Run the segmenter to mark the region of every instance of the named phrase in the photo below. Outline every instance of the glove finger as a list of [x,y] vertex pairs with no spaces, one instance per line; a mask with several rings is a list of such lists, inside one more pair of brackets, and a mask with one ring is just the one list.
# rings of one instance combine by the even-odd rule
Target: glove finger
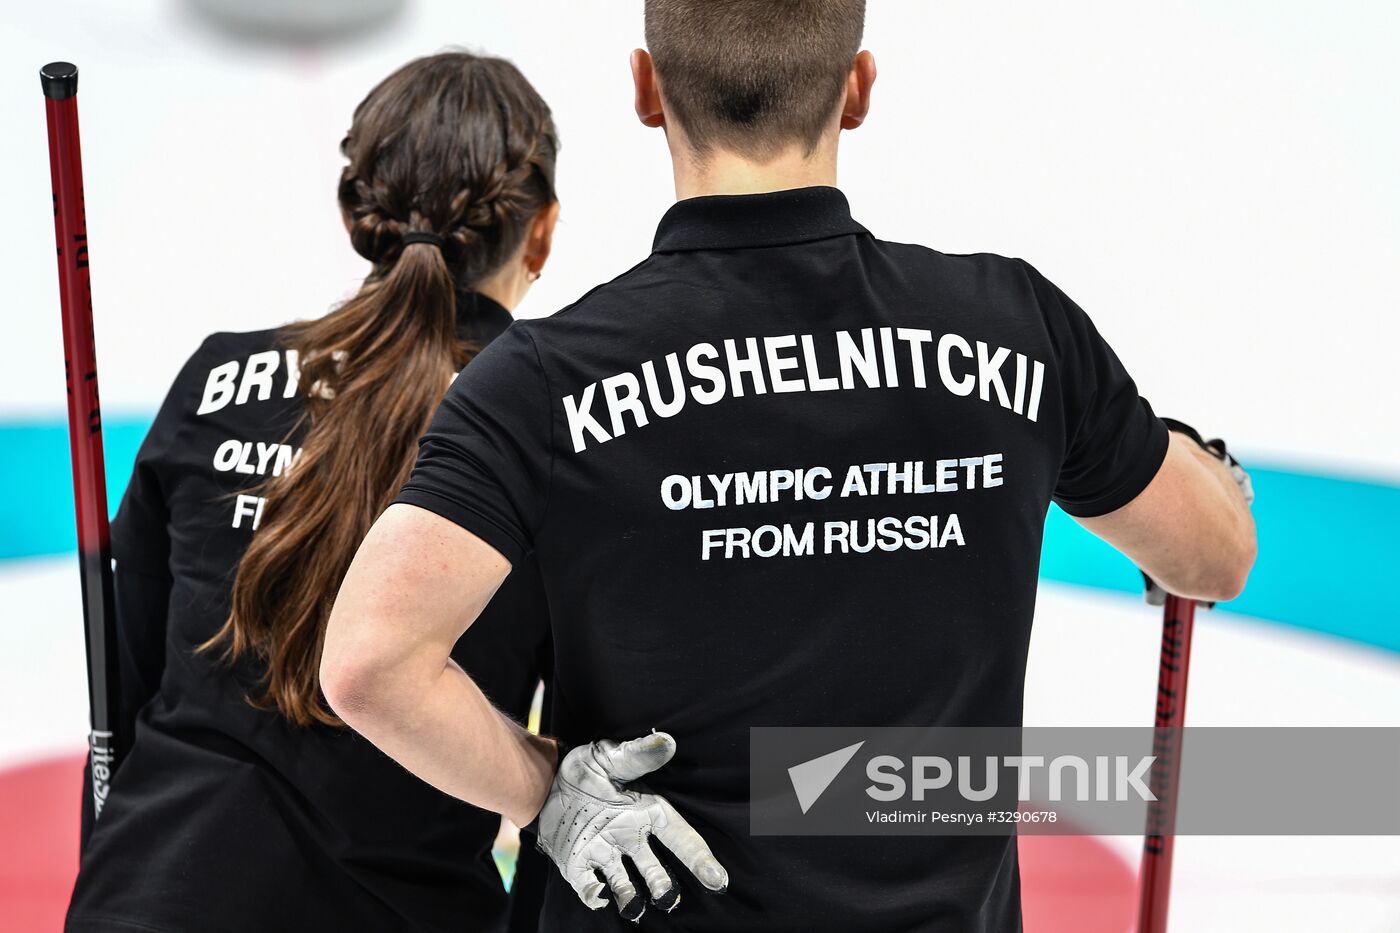
[[1164,605],[1166,592],[1156,583],[1156,581],[1145,572],[1140,570],[1142,576],[1144,581],[1145,591],[1145,599],[1148,605],[1159,606]]
[[623,919],[636,922],[646,909],[646,899],[639,896],[619,852],[614,858],[602,866],[602,870],[613,893],[614,898]]
[[591,910],[597,910],[607,906],[607,901],[600,896],[607,886],[598,880],[592,869],[580,869],[572,872],[563,872],[565,879],[575,891],[583,904]]
[[629,853],[635,866],[641,874],[648,889],[652,903],[661,910],[669,912],[680,902],[680,891],[670,873],[652,850],[647,842],[643,841],[641,845]]
[[671,760],[676,750],[676,742],[668,733],[655,732],[622,743],[606,740],[594,743],[594,756],[609,778],[616,782],[625,783],[657,770]]
[[658,821],[654,834],[707,890],[719,893],[727,890],[728,872],[721,866],[702,837],[664,798],[656,797],[656,803],[665,817]]
[[1247,504],[1252,506],[1254,499],[1254,491],[1252,485],[1252,481],[1247,472],[1236,463],[1230,464],[1230,471],[1240,490]]

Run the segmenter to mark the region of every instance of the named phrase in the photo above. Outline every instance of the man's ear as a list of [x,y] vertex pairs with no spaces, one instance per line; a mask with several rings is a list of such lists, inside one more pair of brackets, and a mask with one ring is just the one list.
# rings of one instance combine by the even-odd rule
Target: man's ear
[[631,55],[630,61],[635,90],[634,105],[637,116],[643,125],[654,128],[664,126],[665,118],[651,57],[646,50],[636,48]]
[[861,51],[855,58],[847,77],[845,97],[841,115],[841,128],[847,130],[855,129],[861,126],[869,112],[871,91],[876,78],[876,65],[872,54],[868,51]]
[[538,212],[533,220],[526,240],[524,260],[527,269],[536,275],[541,273],[552,251],[552,240],[560,212],[560,202],[555,200]]

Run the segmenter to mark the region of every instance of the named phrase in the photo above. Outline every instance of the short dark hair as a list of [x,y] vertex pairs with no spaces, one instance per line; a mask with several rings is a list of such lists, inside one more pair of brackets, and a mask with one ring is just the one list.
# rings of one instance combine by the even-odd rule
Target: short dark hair
[[645,36],[668,109],[678,119],[693,147],[702,153],[718,146],[758,158],[769,156],[796,142],[812,151],[836,108],[863,35],[865,0],[645,0]]

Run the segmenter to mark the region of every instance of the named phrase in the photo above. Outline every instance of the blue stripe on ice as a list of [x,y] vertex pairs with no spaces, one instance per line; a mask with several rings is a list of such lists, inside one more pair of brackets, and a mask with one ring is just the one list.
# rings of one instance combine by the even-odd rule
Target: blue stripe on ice
[[[72,500],[73,490],[66,421],[58,420],[0,421],[0,488],[8,493],[0,499],[0,560],[60,553],[76,550],[76,531]],[[141,442],[153,419],[149,417],[124,417],[104,420],[104,450],[108,479],[109,507],[115,512]]]
[[[1259,557],[1243,596],[1227,605],[1238,612],[1400,651],[1400,587],[1393,581],[1400,559],[1400,486],[1254,466],[1250,471],[1256,493],[1254,509],[1259,539]],[[1135,568],[1112,548],[1087,533],[1056,508],[1048,519],[1041,574],[1046,579],[1130,592],[1140,592],[1141,582]]]

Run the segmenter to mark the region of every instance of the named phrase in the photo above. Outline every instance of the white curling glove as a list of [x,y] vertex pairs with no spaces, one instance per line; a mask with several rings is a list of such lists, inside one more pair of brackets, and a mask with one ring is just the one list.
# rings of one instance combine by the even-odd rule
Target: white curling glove
[[[651,902],[664,911],[670,912],[680,900],[680,889],[648,843],[653,835],[709,890],[718,894],[726,890],[729,877],[698,833],[660,796],[625,789],[623,785],[662,767],[675,755],[676,742],[669,734],[655,733],[621,743],[607,739],[572,749],[563,758],[548,797],[537,818],[539,848],[550,857],[587,907],[597,911],[608,904],[600,895],[608,887],[624,919],[637,922],[647,906],[629,876],[624,860],[629,858],[647,886]],[[607,883],[597,879],[600,871]]]

